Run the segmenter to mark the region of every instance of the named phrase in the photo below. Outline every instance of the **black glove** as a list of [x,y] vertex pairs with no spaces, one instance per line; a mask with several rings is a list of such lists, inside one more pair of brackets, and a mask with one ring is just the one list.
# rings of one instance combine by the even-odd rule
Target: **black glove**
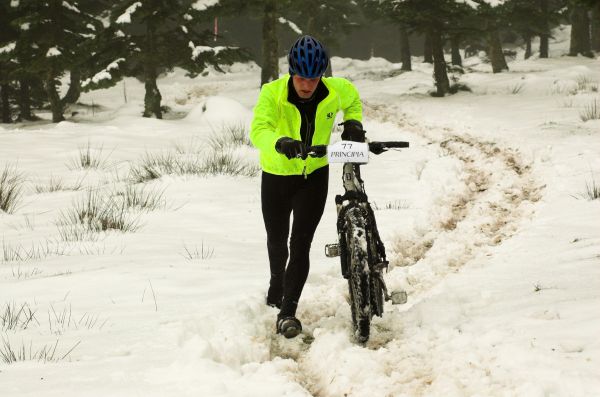
[[303,159],[307,159],[307,152],[306,147],[304,143],[293,139],[288,137],[284,137],[279,139],[276,143],[275,147],[276,151],[284,155],[289,159],[300,157]]
[[342,140],[360,142],[365,142],[365,135],[366,131],[364,130],[362,125],[360,121],[354,120],[348,120],[342,123],[341,123],[344,127],[341,137],[342,137]]

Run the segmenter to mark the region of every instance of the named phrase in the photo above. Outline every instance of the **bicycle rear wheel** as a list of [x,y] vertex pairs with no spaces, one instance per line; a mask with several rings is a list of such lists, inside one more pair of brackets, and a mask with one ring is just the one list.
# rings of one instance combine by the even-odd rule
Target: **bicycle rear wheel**
[[370,332],[370,323],[372,315],[371,308],[370,289],[370,276],[368,250],[368,244],[365,226],[365,220],[359,208],[352,208],[346,212],[344,219],[345,229],[345,238],[347,247],[347,257],[349,268],[349,281],[350,303],[355,337],[359,342],[363,343],[368,340]]

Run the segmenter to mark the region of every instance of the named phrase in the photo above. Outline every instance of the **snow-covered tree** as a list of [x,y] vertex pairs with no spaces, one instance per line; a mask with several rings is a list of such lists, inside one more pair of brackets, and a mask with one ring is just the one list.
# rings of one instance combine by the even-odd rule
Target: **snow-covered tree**
[[240,49],[228,47],[210,47],[212,35],[206,22],[212,20],[217,13],[222,11],[217,0],[120,0],[111,4],[108,14],[108,25],[102,37],[101,54],[96,55],[103,68],[94,74],[87,77],[82,84],[85,90],[114,85],[124,76],[134,76],[145,83],[144,116],[162,118],[161,95],[156,82],[159,75],[176,67],[184,68],[192,77],[202,72],[209,64],[220,70],[219,65],[228,64],[245,57]]
[[[60,98],[58,89],[61,77],[86,57],[90,50],[92,41],[100,24],[95,18],[80,9],[77,1],[59,0],[38,1],[34,0],[11,0],[11,5],[19,15],[11,21],[13,27],[19,31],[19,36],[10,49],[6,54],[14,65],[13,76],[21,81],[21,90],[25,88],[23,81],[27,83],[36,78],[42,81],[52,113],[52,121],[57,122],[63,120],[63,115],[65,102]],[[29,93],[21,93],[22,96],[29,96]]]

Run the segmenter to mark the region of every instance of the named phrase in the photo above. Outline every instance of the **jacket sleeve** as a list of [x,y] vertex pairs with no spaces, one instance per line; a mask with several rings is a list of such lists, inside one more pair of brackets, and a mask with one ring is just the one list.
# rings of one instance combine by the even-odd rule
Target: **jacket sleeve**
[[353,120],[362,121],[362,104],[359,95],[358,91],[354,85],[349,81],[345,79],[340,78],[341,86],[340,92],[341,106],[344,113],[344,121],[349,120]]
[[254,108],[254,114],[251,126],[249,137],[253,145],[261,151],[275,150],[275,144],[279,137],[276,131],[278,110],[275,95],[272,88],[268,85],[264,85],[261,90],[257,103]]

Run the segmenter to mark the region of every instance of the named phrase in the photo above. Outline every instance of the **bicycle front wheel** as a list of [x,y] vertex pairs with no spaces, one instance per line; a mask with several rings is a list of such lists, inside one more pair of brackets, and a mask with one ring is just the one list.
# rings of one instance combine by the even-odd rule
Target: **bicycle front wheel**
[[348,283],[349,281],[350,303],[355,337],[359,342],[363,343],[368,340],[370,332],[371,311],[370,298],[370,277],[367,234],[365,229],[366,223],[363,214],[359,208],[352,208],[346,212],[344,221],[345,227],[345,237],[346,243],[349,274]]

